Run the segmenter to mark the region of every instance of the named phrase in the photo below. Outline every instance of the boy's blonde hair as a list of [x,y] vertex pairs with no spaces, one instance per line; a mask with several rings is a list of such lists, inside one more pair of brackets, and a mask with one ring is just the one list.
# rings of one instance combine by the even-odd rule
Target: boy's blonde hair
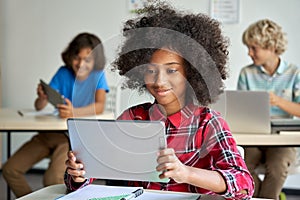
[[255,44],[259,46],[264,49],[267,49],[274,48],[277,55],[282,55],[280,54],[284,53],[287,48],[287,44],[286,33],[283,32],[281,26],[280,26],[274,22],[268,19],[264,19],[256,22],[250,25],[244,32],[242,38],[243,43],[246,45]]

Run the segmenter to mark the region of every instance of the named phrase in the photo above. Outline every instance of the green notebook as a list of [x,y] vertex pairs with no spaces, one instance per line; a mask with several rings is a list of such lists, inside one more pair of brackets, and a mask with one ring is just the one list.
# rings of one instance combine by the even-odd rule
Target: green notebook
[[91,198],[88,200],[120,200],[120,199],[125,197],[129,195],[127,194],[123,195],[113,196],[107,197],[103,197],[95,198]]

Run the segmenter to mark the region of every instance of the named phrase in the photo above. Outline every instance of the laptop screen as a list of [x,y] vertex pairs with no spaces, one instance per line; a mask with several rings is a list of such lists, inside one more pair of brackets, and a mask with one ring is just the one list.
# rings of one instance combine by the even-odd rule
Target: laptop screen
[[260,133],[269,134],[271,133],[270,118],[270,113],[269,96],[268,92],[264,91],[244,91],[230,90],[226,90],[221,96],[220,94],[220,99],[216,103],[211,105],[212,109],[220,112],[223,117],[229,125],[230,129],[232,133]]

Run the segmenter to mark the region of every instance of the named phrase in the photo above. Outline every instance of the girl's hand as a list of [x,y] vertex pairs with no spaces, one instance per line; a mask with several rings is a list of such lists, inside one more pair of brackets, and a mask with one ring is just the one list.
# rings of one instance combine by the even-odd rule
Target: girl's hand
[[165,178],[171,178],[178,183],[186,183],[185,177],[186,178],[187,177],[188,169],[186,165],[182,164],[180,160],[176,156],[173,148],[168,148],[159,151],[158,157],[157,159],[158,165],[156,168],[157,171],[162,172],[159,177],[162,179]]
[[75,183],[76,182],[83,182],[87,179],[85,177],[84,179],[85,172],[83,168],[84,168],[82,163],[76,159],[75,154],[71,151],[69,151],[67,155],[68,157],[68,161],[67,159],[65,163],[67,167],[67,173],[71,176]]
[[70,100],[66,98],[64,99],[66,104],[57,104],[57,108],[59,112],[59,116],[62,118],[68,118],[73,117],[73,109],[74,109],[72,104]]
[[48,102],[48,98],[43,89],[41,84],[38,84],[37,91],[37,95],[40,100],[47,100]]

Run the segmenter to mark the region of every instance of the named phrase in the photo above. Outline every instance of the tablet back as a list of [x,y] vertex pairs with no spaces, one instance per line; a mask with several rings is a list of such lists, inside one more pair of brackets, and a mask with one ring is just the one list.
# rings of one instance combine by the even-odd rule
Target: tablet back
[[159,174],[155,169],[157,165],[157,153],[159,149],[166,148],[165,127],[163,122],[157,121],[124,121],[108,120],[86,119],[68,119],[67,123],[71,146],[72,150],[76,153],[76,157],[84,163],[84,168],[86,172],[86,177],[89,177],[105,179],[128,180],[133,180],[159,182],[166,182],[170,179],[159,179]]
[[64,104],[64,99],[62,95],[58,92],[52,88],[47,83],[40,79],[40,82],[44,91],[48,97],[48,100],[55,108],[57,104]]

